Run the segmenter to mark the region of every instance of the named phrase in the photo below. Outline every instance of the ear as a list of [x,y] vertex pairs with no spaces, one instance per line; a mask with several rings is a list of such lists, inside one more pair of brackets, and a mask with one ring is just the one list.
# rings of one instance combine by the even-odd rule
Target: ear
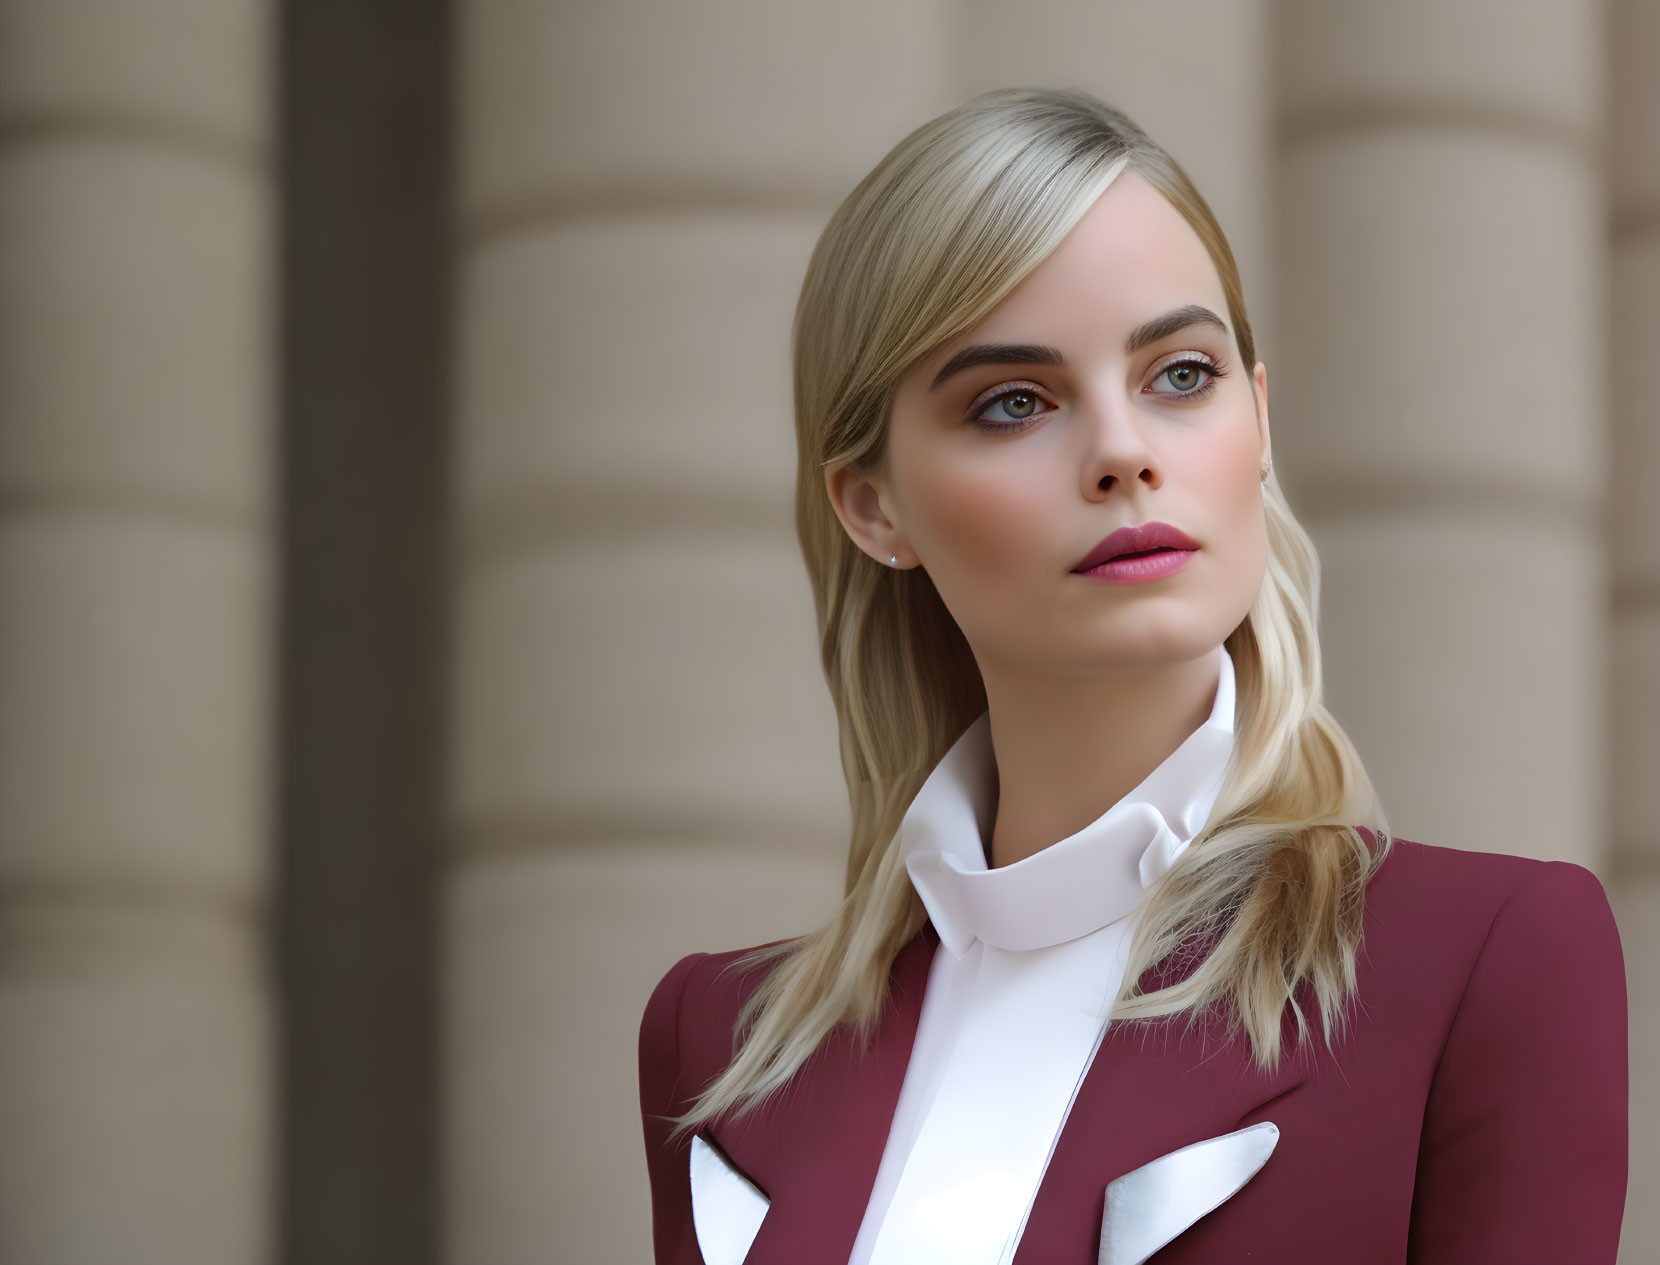
[[1254,367],[1253,378],[1256,388],[1255,392],[1257,413],[1257,419],[1261,448],[1260,464],[1267,463],[1271,458],[1271,442],[1268,403],[1267,370],[1265,364],[1259,361]]
[[[831,504],[848,535],[860,549],[883,565],[902,569],[915,565],[916,560],[901,530],[889,513],[890,498],[881,475],[855,470],[849,462],[827,468],[825,474],[827,491]],[[898,563],[889,563],[890,557],[898,557]]]

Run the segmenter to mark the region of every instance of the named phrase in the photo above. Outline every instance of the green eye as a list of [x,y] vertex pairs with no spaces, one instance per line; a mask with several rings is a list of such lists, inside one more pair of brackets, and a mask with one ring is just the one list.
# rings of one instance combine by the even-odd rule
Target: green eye
[[1017,431],[1032,425],[1053,410],[1044,408],[1044,400],[1035,389],[1017,386],[1004,390],[988,399],[971,416],[970,420],[982,429],[993,433]]
[[[1184,359],[1173,362],[1161,370],[1155,378],[1152,393],[1182,396],[1205,394],[1220,373],[1218,368],[1198,359]],[[1169,389],[1158,389],[1159,382],[1169,383]]]

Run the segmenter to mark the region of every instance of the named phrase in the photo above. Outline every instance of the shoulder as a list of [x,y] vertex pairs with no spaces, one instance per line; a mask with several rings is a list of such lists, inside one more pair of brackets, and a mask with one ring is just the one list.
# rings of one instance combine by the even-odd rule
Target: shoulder
[[679,959],[657,982],[645,1006],[639,1032],[639,1061],[642,1084],[656,1083],[667,1100],[694,1094],[731,1059],[731,1038],[741,1008],[777,956],[757,964],[752,959],[794,942],[787,940],[716,952],[694,952]]
[[731,1009],[734,1019],[738,1008],[765,976],[771,964],[787,946],[796,943],[794,938],[716,952],[693,952],[679,959],[661,978],[654,988],[645,1008],[644,1022],[662,1024],[670,1015],[680,1012],[694,1022],[711,1009]]
[[1368,902],[1394,913],[1407,906],[1441,910],[1453,905],[1494,915],[1507,906],[1539,907],[1561,911],[1608,911],[1609,904],[1603,884],[1592,870],[1574,862],[1540,859],[1505,853],[1469,850],[1396,837],[1367,890]]
[[1455,848],[1396,837],[1367,889],[1366,933],[1391,946],[1397,956],[1446,970],[1463,966],[1467,976],[1480,962],[1484,970],[1520,969],[1548,979],[1591,969],[1624,973],[1620,943],[1606,891],[1594,872],[1577,863]]

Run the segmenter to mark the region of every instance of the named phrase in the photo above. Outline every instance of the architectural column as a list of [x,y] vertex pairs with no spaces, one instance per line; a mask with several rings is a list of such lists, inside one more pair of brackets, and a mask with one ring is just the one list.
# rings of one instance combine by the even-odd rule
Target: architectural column
[[1615,848],[1614,899],[1625,953],[1631,1021],[1631,1172],[1621,1260],[1639,1263],[1660,1257],[1660,1211],[1651,1195],[1660,1179],[1660,830],[1660,633],[1660,427],[1660,407],[1643,378],[1660,338],[1660,8],[1647,0],[1614,0],[1610,24],[1612,108],[1610,113],[1611,333],[1604,368],[1613,401],[1611,544],[1613,587],[1610,672],[1612,836]]
[[1357,740],[1399,833],[1429,843],[1572,860],[1601,868],[1609,826],[1604,782],[1607,571],[1600,507],[1607,490],[1604,219],[1599,152],[1604,35],[1598,7],[1573,0],[1404,0],[1368,6],[1285,0],[1278,13],[1282,371],[1270,378],[1277,462],[1290,498],[1314,531],[1326,567],[1322,611],[1330,703]]
[[0,1260],[235,1265],[269,1261],[272,1201],[271,994],[265,948],[272,624],[269,15],[263,3],[90,5],[27,0],[0,7],[0,700],[0,1235]]
[[811,597],[793,530],[794,444],[788,336],[810,248],[836,202],[908,130],[949,105],[950,6],[942,0],[896,7],[874,0],[831,6],[733,0],[709,7],[631,0],[611,5],[460,5],[460,154],[457,681],[443,1011],[448,1259],[473,1265],[542,1261],[640,1262],[651,1254],[635,1055],[639,1018],[652,985],[684,953],[749,945],[811,929],[840,902],[848,829],[833,710],[819,669]]

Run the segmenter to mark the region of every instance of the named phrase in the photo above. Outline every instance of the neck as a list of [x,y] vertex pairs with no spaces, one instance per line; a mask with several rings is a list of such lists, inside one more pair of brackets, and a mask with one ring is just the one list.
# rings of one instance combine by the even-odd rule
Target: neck
[[984,671],[998,790],[989,864],[994,868],[1016,863],[1081,830],[1133,790],[1205,722],[1214,705],[1220,674],[1215,650],[1194,659],[1140,666],[1082,680],[1008,675]]

